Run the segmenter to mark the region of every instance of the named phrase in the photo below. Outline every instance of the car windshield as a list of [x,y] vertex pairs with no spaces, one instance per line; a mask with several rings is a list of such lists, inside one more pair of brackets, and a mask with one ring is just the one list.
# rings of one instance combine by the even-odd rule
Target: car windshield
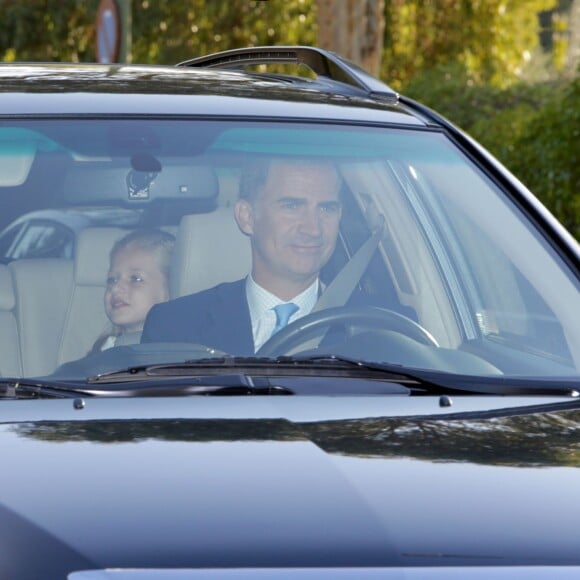
[[[6,120],[0,126],[1,275],[2,310],[0,371],[4,377],[38,377],[58,374],[81,380],[93,374],[139,365],[223,357],[332,356],[463,375],[517,377],[579,377],[580,333],[579,283],[576,273],[523,211],[443,131],[417,126],[402,127],[306,121],[296,122],[189,118],[68,119]],[[28,213],[51,210],[41,221],[25,220]],[[30,258],[17,244],[19,239],[36,250]]]

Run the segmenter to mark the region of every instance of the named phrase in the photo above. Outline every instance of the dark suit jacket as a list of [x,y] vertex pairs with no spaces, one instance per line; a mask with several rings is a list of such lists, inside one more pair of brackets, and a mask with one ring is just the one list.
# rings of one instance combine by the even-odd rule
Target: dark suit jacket
[[[149,311],[140,342],[179,342],[200,344],[220,350],[233,355],[250,356],[254,354],[252,327],[245,289],[246,282],[245,278],[231,283],[223,283],[213,288],[156,305]],[[355,290],[348,302],[349,306],[371,305],[361,291]],[[340,332],[332,331],[323,340],[323,344],[333,344],[346,338]],[[402,312],[416,320],[414,313]]]
[[252,329],[245,288],[246,279],[234,282],[221,284],[213,288],[156,305],[151,309],[147,317],[140,342],[186,342],[200,344],[237,355],[250,356],[254,354]]

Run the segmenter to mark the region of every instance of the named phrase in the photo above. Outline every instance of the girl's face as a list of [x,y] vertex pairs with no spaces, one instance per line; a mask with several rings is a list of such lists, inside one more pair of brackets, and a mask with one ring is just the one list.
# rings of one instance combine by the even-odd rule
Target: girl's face
[[107,285],[104,297],[105,310],[108,317],[113,324],[121,328],[123,332],[136,332],[142,330],[146,316],[152,306],[168,299],[168,293],[166,277],[160,268],[158,259],[155,252],[136,247],[127,246],[118,251],[113,257],[107,279]]

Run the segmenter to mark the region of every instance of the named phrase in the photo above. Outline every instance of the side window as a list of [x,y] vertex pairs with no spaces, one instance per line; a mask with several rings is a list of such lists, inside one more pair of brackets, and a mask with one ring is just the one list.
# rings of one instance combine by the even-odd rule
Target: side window
[[12,248],[11,255],[11,259],[34,258],[58,258],[63,257],[68,258],[72,257],[72,252],[74,241],[74,233],[69,228],[53,222],[43,221],[30,222],[23,233],[20,237],[17,246]]
[[[518,223],[509,219],[510,206],[502,203],[502,197],[489,195],[489,186],[474,173],[467,173],[463,167],[454,169],[451,165],[444,176],[434,168],[427,167],[430,179],[422,182],[423,200],[430,200],[431,213],[437,214],[440,235],[444,242],[443,246],[452,259],[458,283],[455,287],[465,295],[465,303],[474,320],[481,336],[517,349],[550,357],[564,364],[570,364],[571,356],[560,320],[548,302],[550,295],[537,283],[538,277],[533,276],[543,265],[530,261],[527,271],[520,268],[526,263],[518,253],[526,255],[525,242],[511,245],[501,242],[504,231],[510,231],[511,239],[515,240],[518,234],[509,224]],[[439,205],[435,193],[445,201]],[[489,220],[481,218],[489,211]]]
[[13,258],[13,248],[18,237],[23,228],[23,224],[18,224],[3,232],[0,236],[0,260],[7,261]]

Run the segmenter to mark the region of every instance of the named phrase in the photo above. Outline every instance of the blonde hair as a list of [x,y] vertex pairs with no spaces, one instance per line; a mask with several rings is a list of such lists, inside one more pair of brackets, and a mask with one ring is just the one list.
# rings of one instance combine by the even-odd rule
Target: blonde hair
[[131,232],[116,242],[111,249],[109,256],[111,263],[118,252],[128,247],[136,248],[151,252],[156,254],[159,261],[160,268],[167,279],[169,277],[169,273],[171,261],[171,256],[175,243],[175,237],[169,233],[159,229],[147,229],[143,228]]

